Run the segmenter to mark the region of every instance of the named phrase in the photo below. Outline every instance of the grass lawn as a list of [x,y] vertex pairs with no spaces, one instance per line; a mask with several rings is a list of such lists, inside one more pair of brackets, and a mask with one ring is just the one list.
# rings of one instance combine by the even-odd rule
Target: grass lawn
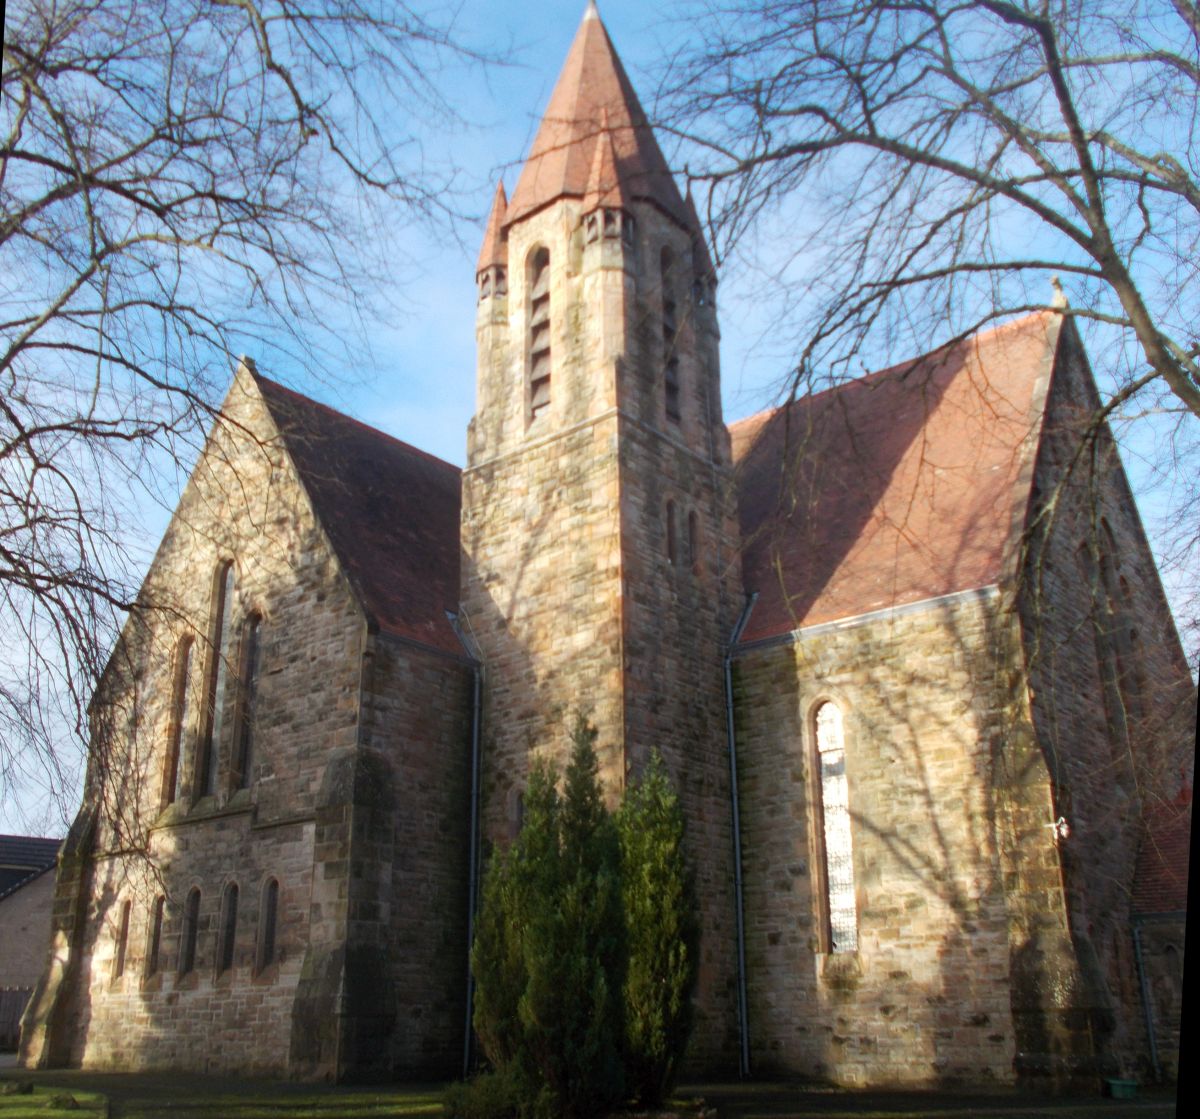
[[0,1119],[80,1119],[107,1115],[105,1096],[95,1092],[68,1090],[57,1088],[36,1087],[28,1094],[0,1095]]
[[[339,1086],[176,1074],[108,1074],[77,1070],[24,1072],[16,1069],[0,1073],[0,1085],[8,1079],[35,1083],[35,1095],[0,1095],[0,1119],[80,1119],[105,1116],[112,1119],[375,1119],[441,1115],[442,1085],[391,1084]],[[1176,1098],[1170,1089],[1144,1089],[1134,1101],[1120,1101],[1093,1096],[1037,1098],[1001,1088],[993,1092],[854,1092],[794,1083],[751,1082],[686,1085],[681,1089],[679,1113],[691,1119],[696,1113],[696,1097],[702,1097],[721,1119],[798,1119],[814,1115],[826,1119],[1174,1119]],[[73,1110],[50,1106],[54,1098],[70,1094],[80,1106]]]

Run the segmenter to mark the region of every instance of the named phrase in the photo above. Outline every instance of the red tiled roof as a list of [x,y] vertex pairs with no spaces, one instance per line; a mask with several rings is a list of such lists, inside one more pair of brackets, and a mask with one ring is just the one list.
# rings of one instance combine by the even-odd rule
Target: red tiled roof
[[598,139],[605,134],[611,138],[621,184],[631,197],[653,202],[685,228],[692,228],[689,214],[634,91],[595,8],[589,7],[569,52],[508,207],[506,225],[564,196],[583,197],[588,185]]
[[461,486],[460,469],[256,374],[255,379],[337,555],[369,618],[385,633],[410,639],[454,655],[465,653],[446,617],[446,611],[456,611],[459,591],[459,519]]
[[760,596],[742,640],[749,641],[784,634],[794,629],[999,582],[1028,498],[1032,445],[1057,344],[1061,317],[1045,311],[988,331],[918,359],[856,380],[733,424],[730,429],[738,477],[745,585]]
[[1171,913],[1187,911],[1190,859],[1191,799],[1170,804],[1159,805],[1146,812],[1145,831],[1136,866],[1133,899],[1133,909],[1136,914]]

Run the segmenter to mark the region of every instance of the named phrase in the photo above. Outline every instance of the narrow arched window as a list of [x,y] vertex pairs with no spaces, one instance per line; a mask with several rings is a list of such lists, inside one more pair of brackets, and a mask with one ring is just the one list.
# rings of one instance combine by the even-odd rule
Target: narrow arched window
[[189,892],[185,901],[181,934],[178,971],[181,976],[191,973],[195,968],[201,894],[199,889],[194,887]]
[[678,561],[678,549],[676,519],[676,507],[674,501],[667,501],[666,506],[666,547],[668,563],[675,565]]
[[551,398],[551,317],[550,294],[550,252],[541,246],[531,254],[527,271],[528,313],[528,362],[530,418],[534,419],[550,406]]
[[816,710],[813,723],[819,777],[818,790],[817,820],[823,877],[822,949],[832,953],[857,951],[857,906],[847,779],[843,720],[841,710],[833,702],[825,702]]
[[148,977],[157,974],[160,968],[160,961],[162,930],[165,904],[165,898],[159,895],[153,904],[150,917],[147,945],[145,973]]
[[230,970],[234,965],[239,892],[236,884],[230,883],[225,888],[222,899],[217,958],[217,969],[219,975]]
[[694,510],[689,512],[687,524],[687,562],[690,569],[694,572],[698,571],[700,560],[699,521],[698,515]]
[[243,628],[239,667],[238,708],[234,765],[234,788],[245,788],[250,784],[254,747],[254,723],[261,655],[260,631],[261,627],[261,616],[254,614],[247,619]]
[[263,887],[260,906],[256,958],[256,972],[260,972],[273,963],[276,957],[276,936],[279,886],[276,879],[270,877]]
[[668,419],[678,423],[681,417],[681,399],[679,365],[677,346],[678,327],[673,255],[669,248],[663,247],[660,257],[661,295],[662,303],[662,328],[664,363],[664,393],[665,413]]
[[206,677],[203,732],[200,738],[196,769],[196,782],[192,797],[199,798],[216,792],[217,753],[221,739],[227,669],[230,617],[232,608],[234,572],[232,563],[226,560],[218,568],[214,580],[210,628],[208,663]]
[[129,931],[131,908],[131,902],[126,900],[120,906],[113,967],[113,979],[123,976],[125,966]]
[[161,803],[164,808],[180,798],[182,787],[182,747],[189,716],[189,686],[192,646],[192,638],[184,637],[178,642],[176,649],[166,753],[163,775]]

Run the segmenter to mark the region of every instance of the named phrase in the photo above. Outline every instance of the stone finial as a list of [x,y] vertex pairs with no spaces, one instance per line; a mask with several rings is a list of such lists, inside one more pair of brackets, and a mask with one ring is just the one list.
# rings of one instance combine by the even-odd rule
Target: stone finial
[[597,6],[595,0],[588,0],[585,10],[584,16],[584,20],[598,19],[600,18]]
[[1055,274],[1051,276],[1051,283],[1053,290],[1053,295],[1050,302],[1051,307],[1058,310],[1062,310],[1069,307],[1069,301],[1062,286],[1059,276]]
[[238,356],[238,367],[237,372],[240,373],[243,369],[251,375],[257,375],[257,370],[255,358],[247,355],[243,354]]

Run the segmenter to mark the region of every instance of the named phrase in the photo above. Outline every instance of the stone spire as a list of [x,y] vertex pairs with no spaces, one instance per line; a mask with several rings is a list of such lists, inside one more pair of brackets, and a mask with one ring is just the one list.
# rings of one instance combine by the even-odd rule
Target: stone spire
[[507,252],[503,230],[508,205],[502,179],[497,185],[486,227],[476,269],[477,276],[494,267],[505,267],[507,263]]
[[608,139],[621,188],[630,198],[650,202],[686,229],[690,227],[687,209],[594,4],[589,4],[563,67],[515,189],[505,222],[506,227],[562,197],[584,198],[602,136]]

